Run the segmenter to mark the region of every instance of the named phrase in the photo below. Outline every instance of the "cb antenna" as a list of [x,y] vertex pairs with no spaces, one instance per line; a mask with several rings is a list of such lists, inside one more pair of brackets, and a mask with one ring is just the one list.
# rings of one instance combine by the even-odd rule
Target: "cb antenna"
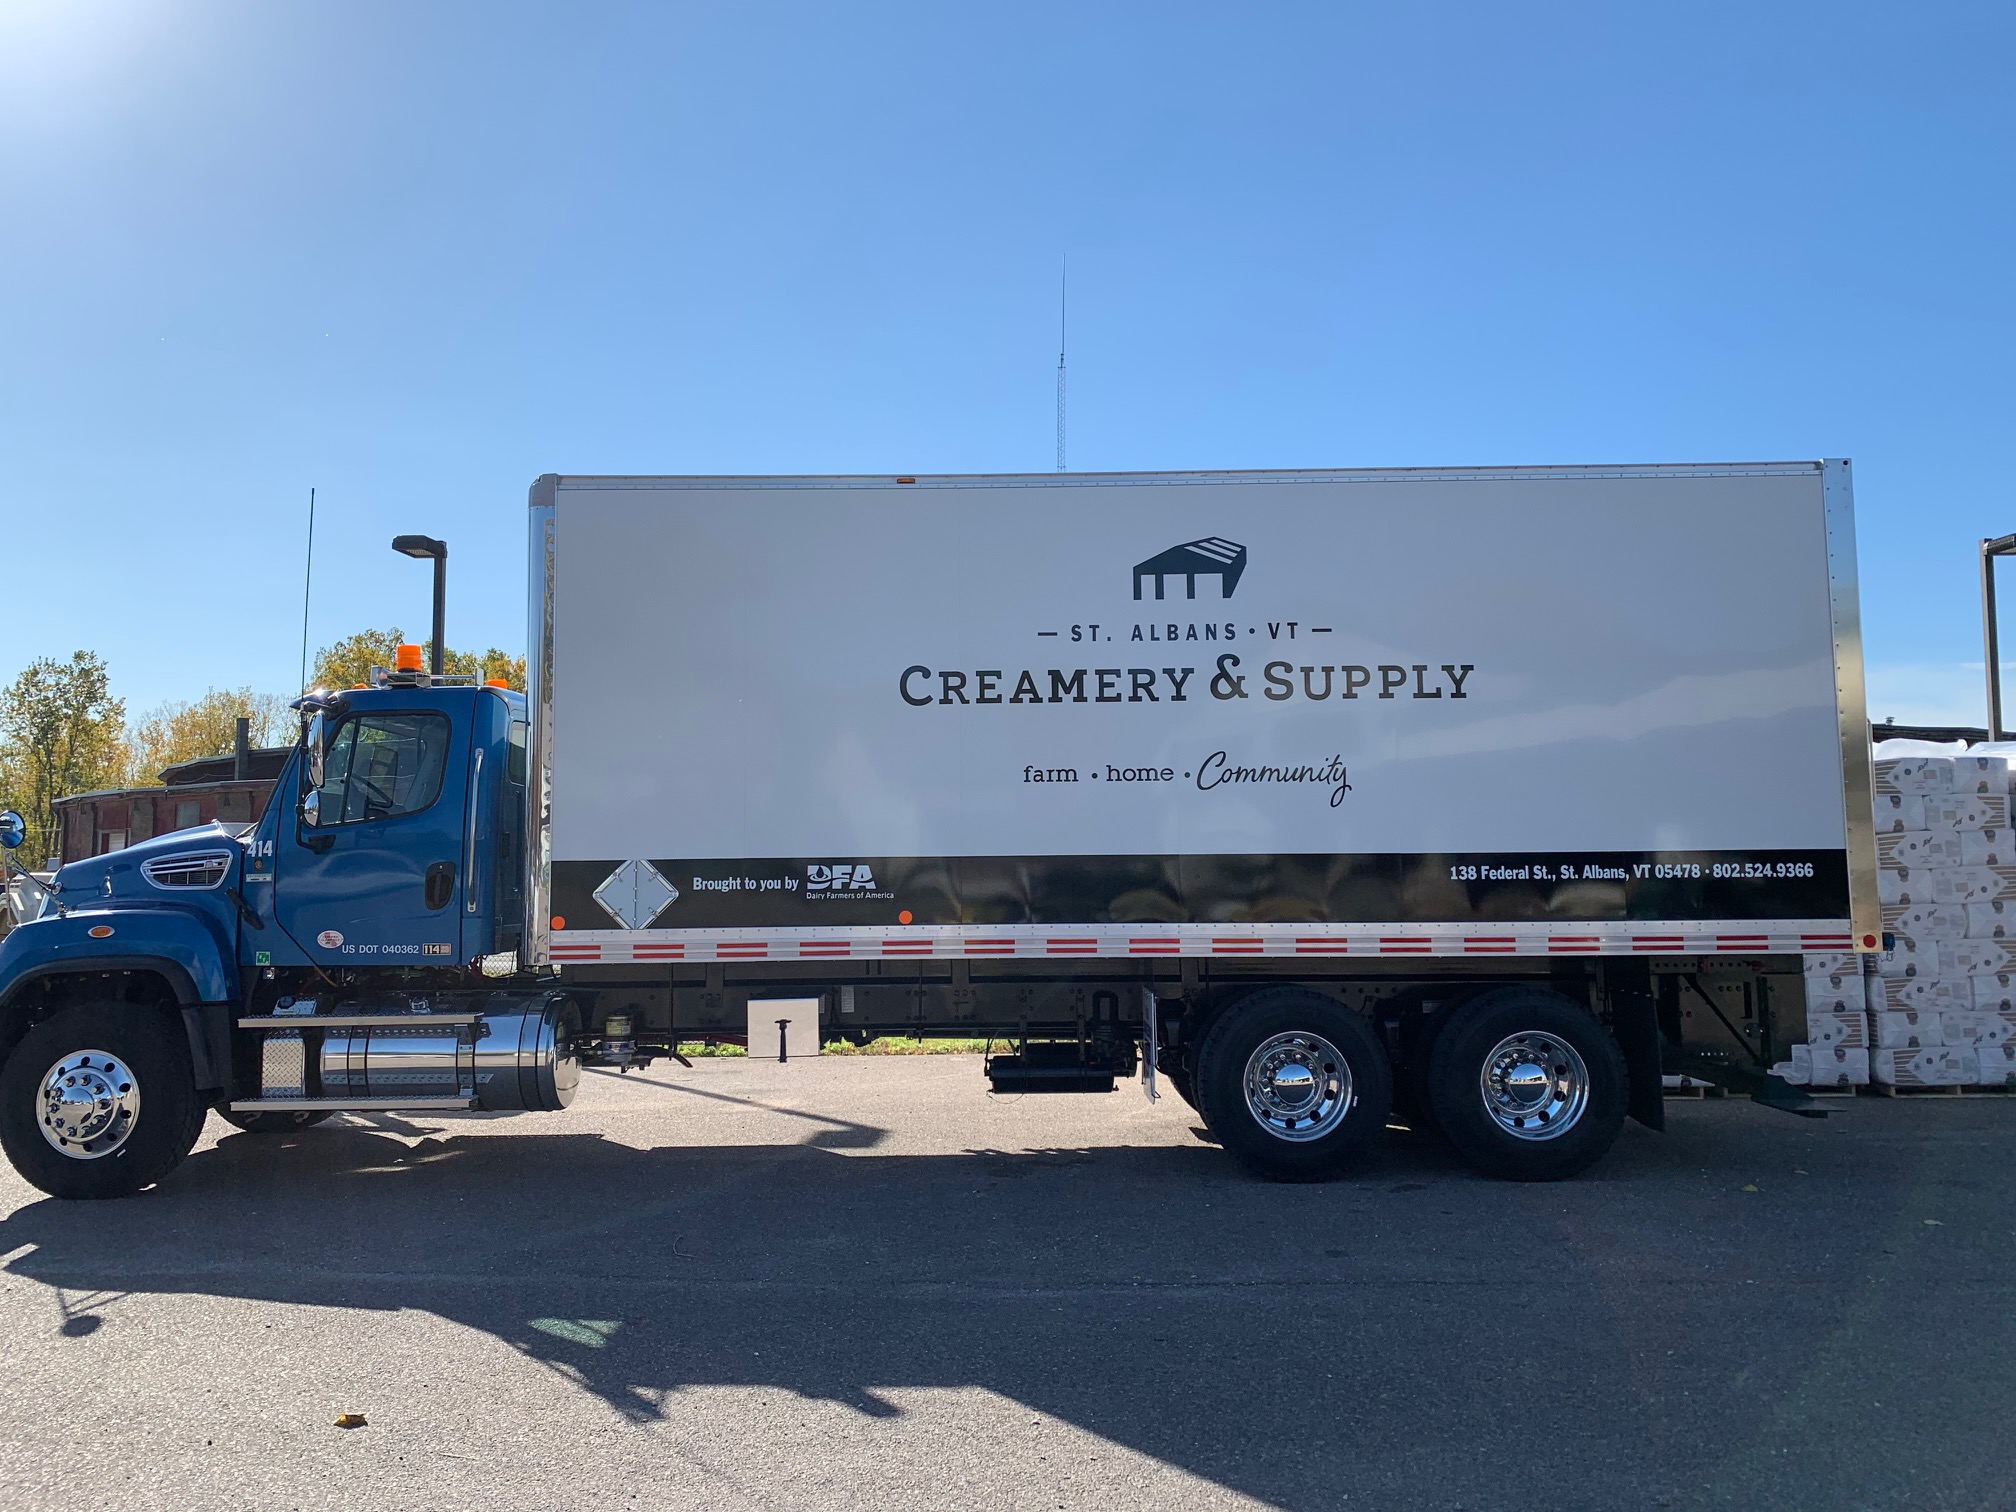
[[1065,362],[1067,298],[1068,292],[1068,255],[1066,256],[1060,281],[1060,349],[1056,385],[1056,472],[1066,471],[1066,367]]
[[308,515],[306,565],[304,572],[304,596],[301,665],[301,692],[307,692],[310,593],[312,586],[312,562],[315,504],[315,488],[311,487]]

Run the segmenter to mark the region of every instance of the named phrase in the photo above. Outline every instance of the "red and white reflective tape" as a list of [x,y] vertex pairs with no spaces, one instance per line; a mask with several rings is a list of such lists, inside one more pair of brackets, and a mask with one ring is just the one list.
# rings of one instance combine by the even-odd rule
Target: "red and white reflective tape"
[[1017,959],[1183,957],[1475,958],[1485,956],[1623,955],[1784,955],[1847,952],[1855,947],[1844,920],[1726,921],[1717,920],[1654,931],[1629,923],[1557,924],[1499,923],[1488,934],[1454,926],[1264,924],[1241,926],[1205,924],[1091,926],[1066,934],[1042,926],[906,927],[805,930],[567,931],[553,938],[549,957],[554,964],[610,964],[686,962],[1011,958]]

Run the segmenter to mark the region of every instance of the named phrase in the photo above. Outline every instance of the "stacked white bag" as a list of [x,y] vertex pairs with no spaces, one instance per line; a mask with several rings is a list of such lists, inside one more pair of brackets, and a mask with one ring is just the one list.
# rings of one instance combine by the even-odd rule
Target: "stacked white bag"
[[1869,1084],[1871,1073],[1870,1023],[1865,979],[1860,958],[1852,953],[1808,955],[1803,959],[1808,1043],[1791,1046],[1789,1062],[1774,1064],[1772,1071],[1790,1084],[1818,1086],[1856,1086]]
[[2005,1053],[2016,1040],[2016,848],[2010,833],[2011,766],[2004,756],[1897,739],[1876,746],[1875,787],[1879,898],[1884,929],[1893,944],[1880,958],[1879,975],[1868,980],[1870,1071],[1874,1082],[1899,1086],[2004,1084],[2016,1080],[2016,1054]]

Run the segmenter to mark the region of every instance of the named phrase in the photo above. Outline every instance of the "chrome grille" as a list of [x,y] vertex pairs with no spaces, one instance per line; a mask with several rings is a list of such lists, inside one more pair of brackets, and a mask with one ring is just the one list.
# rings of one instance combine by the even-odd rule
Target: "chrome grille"
[[142,871],[148,882],[159,888],[215,888],[221,884],[229,872],[233,857],[227,852],[212,852],[152,860],[143,864]]

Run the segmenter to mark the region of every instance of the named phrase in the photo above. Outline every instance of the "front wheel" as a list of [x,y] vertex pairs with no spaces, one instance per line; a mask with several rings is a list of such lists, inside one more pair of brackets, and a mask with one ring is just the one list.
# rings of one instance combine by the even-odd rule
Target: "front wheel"
[[1330,999],[1304,988],[1284,987],[1257,991],[1228,1009],[1210,1029],[1198,1056],[1196,1086],[1207,1125],[1226,1149],[1254,1171],[1277,1180],[1315,1181],[1339,1175],[1363,1158],[1383,1134],[1392,1094],[1391,1071],[1383,1048],[1365,1019]]
[[1446,1135],[1474,1168],[1498,1178],[1525,1181],[1552,1181],[1575,1175],[1599,1159],[1616,1140],[1628,1107],[1628,1075],[1620,1049],[1606,1028],[1586,1009],[1557,993],[1534,987],[1512,987],[1490,992],[1466,1005],[1435,1040],[1429,1065],[1429,1088],[1436,1115]]
[[59,1011],[27,1031],[0,1072],[0,1147],[25,1179],[45,1193],[68,1200],[127,1196],[165,1177],[193,1149],[206,1110],[195,1088],[189,1051],[181,1020],[158,1007],[107,1001],[79,1004]]

